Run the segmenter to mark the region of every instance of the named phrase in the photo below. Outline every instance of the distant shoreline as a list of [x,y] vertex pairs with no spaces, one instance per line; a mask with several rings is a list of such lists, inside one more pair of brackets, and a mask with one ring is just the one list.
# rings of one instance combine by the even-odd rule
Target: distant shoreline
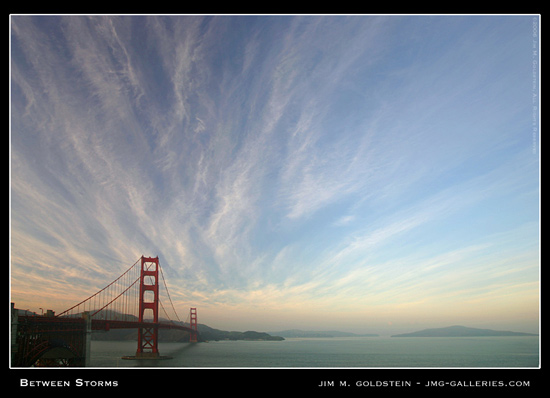
[[393,335],[390,337],[478,337],[517,336],[539,336],[536,334],[508,331],[501,331],[489,329],[482,329],[459,326],[450,326],[450,327],[427,329],[415,332]]
[[357,334],[348,332],[334,331],[305,331],[297,329],[291,329],[293,330],[288,330],[273,332],[268,332],[270,335],[279,336],[286,338],[323,338],[346,337],[379,337],[379,334]]

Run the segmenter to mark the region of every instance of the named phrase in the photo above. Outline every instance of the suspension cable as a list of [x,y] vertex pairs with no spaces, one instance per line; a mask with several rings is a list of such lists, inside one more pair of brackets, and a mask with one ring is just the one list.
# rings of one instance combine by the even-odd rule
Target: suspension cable
[[90,296],[84,300],[70,308],[56,315],[56,317],[58,317],[68,312],[77,307],[96,296],[100,293],[104,291],[120,279],[136,266],[136,264],[142,259],[140,258],[126,271],[120,276],[108,285],[102,289],[91,296]]
[[[167,295],[175,315],[178,321],[181,322],[176,311],[173,303],[168,290],[166,283],[166,281],[163,274],[162,268],[160,265],[160,261],[159,263],[159,268],[161,272],[162,279],[167,293]],[[160,303],[160,300],[159,301]]]

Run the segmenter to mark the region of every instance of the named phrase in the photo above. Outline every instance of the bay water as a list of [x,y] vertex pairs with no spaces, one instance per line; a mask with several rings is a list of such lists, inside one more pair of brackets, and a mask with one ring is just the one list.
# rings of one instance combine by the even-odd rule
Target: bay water
[[298,338],[288,338],[283,341],[214,341],[198,343],[159,343],[159,354],[172,358],[160,360],[126,360],[121,357],[135,354],[137,343],[133,341],[92,341],[91,367],[99,368],[112,367],[130,368],[135,367],[196,368],[455,368],[539,368],[539,336],[515,336],[513,337],[398,337]]

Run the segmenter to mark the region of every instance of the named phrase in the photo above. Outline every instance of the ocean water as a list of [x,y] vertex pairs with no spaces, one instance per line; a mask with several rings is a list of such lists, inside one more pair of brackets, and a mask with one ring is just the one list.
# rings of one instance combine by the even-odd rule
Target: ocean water
[[134,355],[138,344],[132,341],[92,341],[91,367],[101,368],[109,367],[222,368],[445,368],[453,367],[466,368],[537,368],[539,364],[539,338],[528,336],[517,337],[466,337],[452,338],[404,337],[398,338],[382,337],[326,338],[289,338],[283,341],[215,341],[200,343],[159,343],[159,351],[162,356],[170,356],[172,359],[156,360],[123,360],[123,356]]

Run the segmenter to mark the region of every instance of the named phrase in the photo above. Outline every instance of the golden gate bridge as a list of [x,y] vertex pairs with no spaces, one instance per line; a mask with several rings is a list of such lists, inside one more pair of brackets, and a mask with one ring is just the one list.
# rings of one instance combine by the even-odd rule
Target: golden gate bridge
[[[160,355],[158,347],[159,329],[177,329],[189,333],[189,341],[193,343],[198,341],[199,337],[196,308],[190,308],[186,321],[182,322],[178,316],[169,293],[158,257],[141,257],[131,267],[107,286],[73,306],[55,315],[52,311],[48,311],[45,316],[36,316],[20,315],[12,303],[11,359],[13,367],[46,366],[69,366],[82,367],[90,365],[91,335],[93,331],[108,331],[114,329],[138,329],[136,354],[122,359],[162,359],[169,358]],[[160,300],[161,286],[163,286],[164,299]],[[176,320],[169,315],[169,311],[175,315]]]

